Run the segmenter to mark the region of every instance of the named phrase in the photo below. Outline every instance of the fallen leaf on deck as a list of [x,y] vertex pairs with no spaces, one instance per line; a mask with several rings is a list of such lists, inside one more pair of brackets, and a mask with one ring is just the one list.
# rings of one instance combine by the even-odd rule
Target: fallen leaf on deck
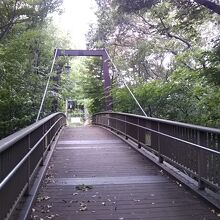
[[55,215],[48,215],[50,216],[46,216],[46,218],[51,219],[55,218]]
[[37,202],[39,202],[50,199],[50,197],[48,196],[41,196],[43,197],[38,197],[37,200]]
[[53,164],[49,166],[48,169],[52,169],[54,166],[54,164]]
[[80,211],[86,211],[87,209],[87,205],[83,202],[81,202],[80,205],[81,206]]
[[81,211],[86,211],[87,210],[87,206],[83,206],[85,207],[81,207],[80,210]]
[[76,186],[76,189],[79,190],[83,191],[87,191],[93,188],[94,187],[87,185],[84,184]]

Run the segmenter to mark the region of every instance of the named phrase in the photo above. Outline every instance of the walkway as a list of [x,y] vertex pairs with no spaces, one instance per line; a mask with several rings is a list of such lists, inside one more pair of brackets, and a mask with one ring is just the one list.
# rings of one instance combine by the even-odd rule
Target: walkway
[[136,220],[140,219],[167,220],[202,220],[219,219],[212,211],[206,203],[172,179],[167,176],[155,165],[122,141],[104,129],[96,127],[83,127],[81,128],[65,128],[60,137],[50,163],[49,168],[32,211],[30,219],[45,219],[80,220],[120,219],[121,220],[131,219]]

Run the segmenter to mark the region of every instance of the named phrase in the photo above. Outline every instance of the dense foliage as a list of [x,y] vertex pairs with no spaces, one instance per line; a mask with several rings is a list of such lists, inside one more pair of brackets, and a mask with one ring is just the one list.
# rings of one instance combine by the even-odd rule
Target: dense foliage
[[[9,134],[35,121],[37,113],[46,83],[50,66],[52,61],[53,51],[56,46],[61,46],[65,41],[57,37],[54,29],[47,18],[48,14],[58,9],[61,3],[61,0],[37,0],[32,1],[24,0],[20,1],[14,0],[3,0],[0,4],[0,138]],[[51,99],[49,97],[44,105],[43,114],[45,115],[49,113],[51,108]]]
[[217,4],[213,11],[212,1],[165,0],[163,1],[153,1],[149,0],[145,1],[137,0],[132,1],[124,0],[96,0],[98,7],[97,15],[98,19],[98,25],[91,28],[88,34],[88,48],[107,48],[111,56],[123,77],[114,74],[112,93],[114,100],[114,110],[141,114],[141,112],[122,83],[122,77],[126,81],[144,109],[148,116],[157,117],[209,126],[220,127],[220,121],[220,18],[218,12],[219,8]]
[[63,100],[72,100],[77,102],[78,104],[83,105],[88,109],[90,114],[103,110],[105,101],[103,85],[102,67],[102,63],[100,58],[96,58],[88,57],[90,58],[80,57],[75,57],[71,60],[70,60],[72,68],[71,73],[66,75],[62,74],[62,84],[61,93]]

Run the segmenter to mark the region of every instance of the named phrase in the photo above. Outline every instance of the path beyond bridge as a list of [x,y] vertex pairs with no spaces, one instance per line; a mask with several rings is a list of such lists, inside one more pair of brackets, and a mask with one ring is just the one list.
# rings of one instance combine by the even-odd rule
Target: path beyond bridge
[[85,220],[118,219],[122,220],[131,219],[135,220],[140,219],[148,219],[197,220],[219,219],[213,211],[209,204],[202,200],[171,177],[166,174],[149,160],[120,139],[105,129],[91,126],[92,127],[64,128],[59,138],[51,159],[49,166],[36,200],[32,208],[30,219],[46,219]]

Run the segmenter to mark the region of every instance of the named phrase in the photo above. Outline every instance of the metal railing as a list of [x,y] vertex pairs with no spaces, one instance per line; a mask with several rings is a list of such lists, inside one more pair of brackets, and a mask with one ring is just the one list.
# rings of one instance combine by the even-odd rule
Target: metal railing
[[217,129],[199,126],[171,121],[122,113],[110,112],[104,112],[93,115],[93,124],[104,126],[122,135],[127,139],[130,139],[137,143],[139,147],[143,147],[158,156],[159,162],[163,163],[164,160],[182,171],[183,171],[198,181],[198,188],[202,190],[207,187],[215,191],[220,191],[220,129]]
[[61,128],[66,124],[66,116],[62,113],[55,113],[9,136],[5,138],[0,141],[0,219],[7,219],[10,217],[18,203],[24,194],[28,194],[31,185],[34,179],[37,170],[40,165],[42,165],[47,152],[50,148],[51,144]]

